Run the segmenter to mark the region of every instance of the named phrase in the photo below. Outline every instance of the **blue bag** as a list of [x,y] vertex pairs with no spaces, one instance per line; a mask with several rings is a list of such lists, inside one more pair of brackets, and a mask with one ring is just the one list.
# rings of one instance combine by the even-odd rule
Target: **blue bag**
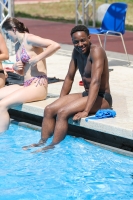
[[89,119],[100,119],[113,117],[113,119],[116,115],[116,112],[114,110],[110,109],[101,109],[99,110],[98,110],[94,116],[92,116],[85,118],[85,120],[87,123]]

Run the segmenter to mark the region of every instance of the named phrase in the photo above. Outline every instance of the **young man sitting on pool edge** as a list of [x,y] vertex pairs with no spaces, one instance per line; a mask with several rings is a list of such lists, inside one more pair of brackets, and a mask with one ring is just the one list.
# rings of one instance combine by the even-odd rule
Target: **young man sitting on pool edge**
[[[44,112],[44,116],[42,124],[41,140],[36,144],[32,144],[28,146],[23,147],[24,151],[31,147],[37,147],[43,145],[47,140],[47,139],[53,135],[53,139],[50,145],[37,150],[36,152],[44,151],[53,147],[64,139],[67,133],[68,127],[68,118],[72,116],[74,121],[79,120],[86,117],[90,114],[94,114],[100,109],[106,109],[112,107],[112,98],[110,93],[109,78],[108,62],[106,54],[104,50],[101,46],[91,44],[90,36],[89,31],[87,27],[83,25],[77,25],[71,30],[71,34],[72,40],[74,47],[71,60],[70,62],[68,71],[60,94],[60,98],[55,101],[46,107]],[[79,93],[69,94],[71,90],[75,75],[78,68],[82,78],[84,86],[84,93]]]

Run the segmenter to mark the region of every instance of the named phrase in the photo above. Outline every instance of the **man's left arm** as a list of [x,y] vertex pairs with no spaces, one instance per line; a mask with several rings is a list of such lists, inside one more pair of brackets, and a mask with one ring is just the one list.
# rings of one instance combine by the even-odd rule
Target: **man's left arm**
[[[97,47],[93,49],[91,53],[92,62],[91,73],[91,80],[89,88],[89,93],[87,101],[85,108],[83,112],[80,112],[75,115],[74,114],[73,120],[78,120],[84,117],[87,117],[93,106],[97,98],[101,81],[102,71],[103,73],[104,62],[105,54],[104,50],[100,47]],[[87,65],[89,64],[87,60]]]

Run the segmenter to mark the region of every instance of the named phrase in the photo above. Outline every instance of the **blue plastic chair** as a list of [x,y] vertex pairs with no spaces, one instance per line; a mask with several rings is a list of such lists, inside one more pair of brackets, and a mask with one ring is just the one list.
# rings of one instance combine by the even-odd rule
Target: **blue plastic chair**
[[90,34],[94,34],[98,36],[99,42],[102,47],[101,38],[100,40],[100,35],[104,35],[104,50],[106,46],[106,44],[107,36],[109,35],[113,36],[117,36],[121,37],[122,43],[127,57],[128,63],[130,63],[126,48],[125,43],[123,37],[124,32],[125,34],[125,21],[127,9],[127,4],[125,3],[111,3],[104,16],[101,27],[99,28],[89,28],[89,30]]

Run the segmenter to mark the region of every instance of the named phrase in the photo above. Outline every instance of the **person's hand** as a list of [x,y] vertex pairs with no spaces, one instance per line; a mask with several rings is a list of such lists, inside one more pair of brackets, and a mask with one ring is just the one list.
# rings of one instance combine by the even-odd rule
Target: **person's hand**
[[21,61],[16,62],[13,66],[13,68],[16,72],[17,71],[23,70],[24,66],[24,63]]
[[78,113],[74,115],[73,120],[76,121],[82,119],[80,118],[84,118],[88,116],[88,112],[84,111],[82,112],[78,112]]
[[38,61],[38,60],[37,56],[30,58],[27,63],[32,67],[36,66],[36,65]]

